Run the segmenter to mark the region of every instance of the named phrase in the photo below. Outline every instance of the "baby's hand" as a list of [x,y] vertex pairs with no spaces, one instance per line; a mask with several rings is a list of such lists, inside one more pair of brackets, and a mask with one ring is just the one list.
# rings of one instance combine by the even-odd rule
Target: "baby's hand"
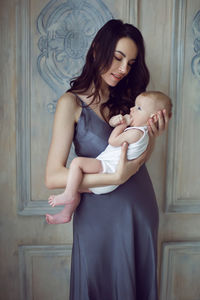
[[129,114],[127,114],[123,116],[124,119],[127,125],[128,127],[132,121],[132,120]]
[[123,123],[124,122],[124,118],[120,113],[119,115],[113,116],[109,121],[109,125],[113,127],[117,127],[116,126]]

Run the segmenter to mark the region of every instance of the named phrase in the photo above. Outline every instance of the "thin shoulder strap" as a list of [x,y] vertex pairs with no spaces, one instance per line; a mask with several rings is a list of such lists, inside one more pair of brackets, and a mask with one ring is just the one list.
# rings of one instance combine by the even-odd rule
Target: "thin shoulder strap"
[[81,96],[78,96],[75,92],[71,91],[69,91],[73,94],[74,94],[81,104],[81,107],[87,107],[88,105],[79,97]]

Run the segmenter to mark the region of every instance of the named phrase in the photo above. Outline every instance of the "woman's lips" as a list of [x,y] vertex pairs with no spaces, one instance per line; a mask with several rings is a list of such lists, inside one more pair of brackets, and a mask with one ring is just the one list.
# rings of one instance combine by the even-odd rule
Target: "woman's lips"
[[122,76],[117,74],[111,73],[111,74],[115,80],[119,80],[118,81],[122,79]]

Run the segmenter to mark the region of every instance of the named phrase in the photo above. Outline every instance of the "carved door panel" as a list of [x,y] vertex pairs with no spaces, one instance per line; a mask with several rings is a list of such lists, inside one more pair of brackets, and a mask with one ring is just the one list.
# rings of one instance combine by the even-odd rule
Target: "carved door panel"
[[200,218],[200,145],[199,141],[200,123],[200,34],[200,0],[175,0],[170,2],[144,1],[140,8],[140,28],[144,35],[147,47],[147,59],[151,75],[150,89],[158,89],[170,94],[173,102],[173,115],[169,125],[168,139],[165,135],[157,139],[155,149],[148,165],[155,189],[160,213],[159,246],[159,268],[160,300],[195,300],[200,299],[199,279],[200,275]]
[[171,96],[174,101],[174,111],[170,126],[168,143],[165,204],[160,227],[160,238],[163,243],[162,248],[161,294],[161,300],[167,299],[176,300],[185,300],[189,299],[194,300],[200,299],[200,289],[199,285],[200,269],[200,175],[200,142],[199,138],[200,126],[200,19],[200,4],[199,0],[187,1],[180,0],[173,3],[172,12],[171,62],[170,83],[170,90]]
[[151,82],[149,88],[161,90],[169,94],[173,102],[173,115],[169,125],[168,137],[164,135],[157,139],[155,149],[148,165],[155,189],[160,213],[159,241],[158,245],[159,255],[159,266],[160,300],[195,300],[200,299],[200,289],[199,285],[200,271],[200,161],[200,149],[199,134],[200,130],[200,42],[200,0],[146,1],[140,1],[139,24],[145,38],[147,49],[147,60],[151,75]]
[[49,207],[47,203],[49,192],[44,185],[44,173],[56,102],[59,97],[69,86],[69,79],[77,74],[82,66],[87,49],[96,31],[110,18],[120,18],[138,26],[142,32],[145,40],[147,56],[147,63],[151,73],[150,89],[161,90],[171,95],[173,102],[173,117],[170,123],[169,132],[157,139],[155,150],[147,165],[154,185],[160,212],[160,224],[158,250],[159,256],[159,268],[160,300],[195,300],[200,299],[199,279],[200,275],[200,175],[199,168],[200,92],[200,7],[199,0],[173,0],[169,1],[145,0],[140,1],[126,0],[21,0],[14,2],[10,0],[2,0],[0,13],[1,51],[0,61],[1,65],[1,132],[1,195],[2,199],[1,214],[1,244],[5,246],[0,248],[2,261],[1,265],[0,298],[9,300],[50,299],[55,300],[68,299],[70,262],[72,239],[72,224],[53,226],[46,224],[44,214],[58,211]]

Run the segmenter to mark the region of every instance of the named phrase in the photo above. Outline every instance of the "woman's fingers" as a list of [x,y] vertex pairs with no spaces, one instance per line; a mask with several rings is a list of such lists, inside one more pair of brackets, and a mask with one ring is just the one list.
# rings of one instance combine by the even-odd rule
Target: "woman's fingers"
[[165,129],[169,128],[168,127],[169,120],[171,117],[172,116],[170,112],[169,116],[166,110],[166,108],[165,110],[164,108],[163,113],[165,124]]
[[164,131],[165,127],[165,121],[164,116],[162,111],[159,111],[157,115],[158,115],[158,135],[159,135]]
[[127,152],[128,144],[126,143],[125,142],[122,146],[122,148],[120,160],[118,165],[117,172],[119,176],[119,180],[120,184],[124,183],[125,182],[134,174],[138,171],[140,167],[144,162],[146,157],[146,153],[141,155],[139,158],[132,160],[127,160]]
[[138,170],[142,164],[144,164],[147,159],[148,151],[150,149],[147,148],[145,152],[143,152],[138,158],[138,162],[139,166]]
[[126,142],[125,141],[122,145],[121,149],[121,153],[119,162],[118,167],[118,172],[123,173],[124,167],[125,162],[127,161],[127,155],[128,143]]
[[81,193],[91,193],[91,192],[88,188],[82,189],[79,188],[78,192]]
[[124,142],[121,149],[121,154],[120,161],[121,161],[125,162],[127,159],[127,155],[128,143],[126,142]]
[[160,111],[156,114],[156,119],[157,119],[156,123],[151,117],[148,121],[148,130],[149,134],[151,137],[155,137],[161,135],[165,129],[166,130],[168,127],[169,119],[170,117],[167,112],[165,108],[164,110]]
[[153,137],[154,136],[158,136],[159,134],[158,128],[157,127],[155,123],[154,123],[152,118],[148,120],[148,128],[149,134]]
[[126,142],[125,141],[121,147],[121,153],[119,162],[117,167],[117,171],[116,169],[118,176],[119,184],[121,184],[125,182],[129,177],[127,167],[126,168],[127,164],[127,155],[128,143]]
[[118,166],[116,171],[118,175],[116,176],[118,176],[119,184],[121,184],[125,182],[134,174],[138,171],[141,166],[148,158],[149,153],[151,152],[150,150],[152,147],[151,142],[145,152],[143,153],[137,158],[129,161],[127,158],[127,154],[128,144],[126,141],[125,143],[123,143],[121,150],[121,154]]
[[136,169],[137,172],[141,166],[146,162],[149,152],[149,145],[146,150],[137,158],[129,162],[133,164]]

